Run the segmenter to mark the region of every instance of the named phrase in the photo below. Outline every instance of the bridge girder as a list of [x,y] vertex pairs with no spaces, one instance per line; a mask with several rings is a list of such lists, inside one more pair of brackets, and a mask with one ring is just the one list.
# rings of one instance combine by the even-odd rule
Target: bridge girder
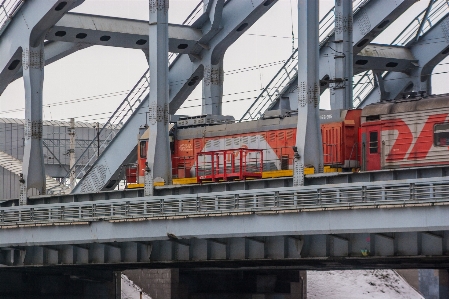
[[[329,269],[387,267],[398,264],[400,268],[424,268],[432,265],[436,268],[449,266],[446,255],[449,248],[449,221],[446,216],[449,211],[447,200],[427,201],[404,200],[403,204],[393,205],[387,201],[374,206],[368,202],[348,207],[340,205],[292,210],[267,210],[227,213],[212,211],[208,214],[199,214],[190,218],[183,215],[151,218],[135,217],[88,220],[81,222],[58,222],[29,225],[18,222],[15,227],[0,229],[0,265],[11,267],[73,265],[104,265],[117,268],[138,264],[154,267],[198,267],[202,265],[218,267],[253,266],[282,266],[288,263],[291,268],[312,269],[325,266]],[[93,211],[101,212],[102,203],[97,202]],[[68,213],[74,209],[74,203],[64,209]],[[132,208],[127,210],[133,214],[133,201],[126,203]],[[40,207],[36,206],[33,210],[37,218]]]

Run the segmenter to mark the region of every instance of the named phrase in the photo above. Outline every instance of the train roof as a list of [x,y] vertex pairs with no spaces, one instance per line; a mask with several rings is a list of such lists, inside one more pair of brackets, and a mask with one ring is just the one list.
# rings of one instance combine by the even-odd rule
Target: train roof
[[424,98],[420,97],[413,98],[409,98],[397,101],[386,101],[369,105],[362,109],[362,116],[382,115],[418,111],[430,110],[444,108],[449,108],[449,94],[442,94],[440,95],[432,95]]

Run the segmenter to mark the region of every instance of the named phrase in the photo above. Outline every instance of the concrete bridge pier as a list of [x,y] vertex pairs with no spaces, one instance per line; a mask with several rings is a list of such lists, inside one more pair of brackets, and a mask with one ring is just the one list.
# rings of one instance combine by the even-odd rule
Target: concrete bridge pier
[[449,298],[449,273],[448,269],[408,269],[406,270],[396,270],[410,285],[422,294],[425,299],[442,299]]
[[256,299],[268,299],[272,298],[281,299],[306,299],[306,271],[259,270],[200,270],[166,269],[140,269],[122,272],[145,292],[149,294],[153,299]]

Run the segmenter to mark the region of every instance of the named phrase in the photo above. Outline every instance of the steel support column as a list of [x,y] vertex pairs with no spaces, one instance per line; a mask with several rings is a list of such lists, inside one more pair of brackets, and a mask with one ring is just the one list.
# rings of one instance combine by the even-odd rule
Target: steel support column
[[295,186],[304,185],[304,166],[313,166],[316,172],[322,172],[323,166],[323,154],[319,116],[319,111],[320,91],[318,74],[319,44],[319,2],[314,0],[299,0],[298,5],[298,36],[299,40],[298,55],[298,86],[299,90],[298,107],[298,117],[296,143],[296,149],[294,165],[294,176],[293,183]]
[[331,90],[330,95],[332,109],[348,109],[352,108],[352,95],[353,61],[353,13],[352,0],[335,0],[335,39],[333,45],[334,51],[335,69],[333,82],[330,86]]
[[27,202],[26,197],[27,190],[31,188],[36,188],[41,194],[45,194],[46,188],[46,183],[44,162],[42,134],[43,127],[42,108],[43,99],[44,61],[44,45],[42,40],[35,48],[31,45],[23,49],[22,61],[23,67],[23,74],[25,90],[25,118],[26,116],[23,167],[23,179],[20,197],[20,204],[24,206]]
[[204,68],[203,89],[202,110],[202,114],[222,115],[222,107],[223,85],[224,74],[223,69],[223,59],[217,64],[215,65],[211,63],[208,65],[206,64]]
[[[202,58],[204,62],[203,85],[202,110],[202,114],[222,115],[222,110],[223,82],[224,77],[223,66],[223,56],[217,61],[213,61],[211,54],[212,51],[207,51],[207,57]],[[224,0],[203,0],[204,12],[208,14],[210,26],[204,36],[199,42],[204,45],[210,43],[210,41],[222,28],[222,24]]]
[[160,0],[156,1],[150,1],[149,12],[149,39],[156,42],[150,43],[149,48],[150,79],[150,86],[148,122],[150,132],[147,156],[148,165],[145,178],[145,195],[152,195],[154,190],[154,182],[162,182],[166,184],[171,184],[171,165],[169,139],[169,113],[168,62],[168,18],[169,0]]

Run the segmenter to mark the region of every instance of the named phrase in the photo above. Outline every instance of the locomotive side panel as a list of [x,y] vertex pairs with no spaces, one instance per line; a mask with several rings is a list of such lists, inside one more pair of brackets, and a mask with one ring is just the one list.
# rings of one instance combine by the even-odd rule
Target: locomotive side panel
[[449,108],[441,108],[437,110],[415,111],[385,116],[385,125],[382,132],[382,139],[385,144],[385,149],[383,153],[384,168],[393,168],[448,164],[449,154],[447,145],[440,139],[439,128],[449,125]]
[[323,160],[325,165],[342,165],[344,162],[344,154],[342,140],[342,134],[343,128],[342,123],[330,123],[328,124],[322,124],[321,129],[323,145]]
[[[377,125],[380,126],[381,142],[381,168],[389,169],[394,168],[426,166],[444,164],[448,163],[449,155],[449,151],[446,140],[449,126],[449,97],[447,93],[443,95],[435,95],[425,98],[418,99],[412,98],[397,102],[384,102],[367,106],[362,110],[362,137],[364,141],[361,146],[368,146],[368,129]],[[379,168],[369,167],[368,162],[365,170],[374,170]],[[364,156],[368,155],[368,148],[364,148]]]
[[342,167],[347,168],[356,168],[360,167],[360,149],[359,130],[361,122],[361,109],[356,109],[352,110],[348,110],[343,124],[344,131],[342,141],[341,141],[344,154],[344,159]]

